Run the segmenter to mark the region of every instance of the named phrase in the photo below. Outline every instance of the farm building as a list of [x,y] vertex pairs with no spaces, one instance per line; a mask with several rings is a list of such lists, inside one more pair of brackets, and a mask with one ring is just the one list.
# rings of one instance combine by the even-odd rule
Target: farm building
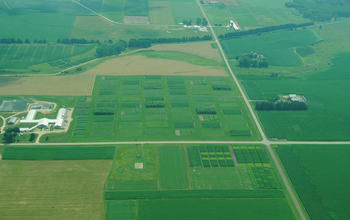
[[18,118],[16,117],[11,117],[8,122],[9,125],[15,124],[16,123]]
[[31,128],[26,129],[22,129],[21,131],[26,132],[30,131],[36,128],[49,128],[50,125],[52,125],[56,128],[62,128],[63,126],[64,120],[66,116],[67,110],[64,108],[60,108],[57,115],[56,119],[47,119],[49,118],[35,119],[35,118],[37,111],[38,110],[30,110],[27,115],[25,119],[20,120],[20,123],[23,124],[37,124]]
[[241,30],[237,23],[233,20],[230,20],[229,25],[230,27],[235,29],[236,31],[240,31]]
[[295,94],[287,94],[289,95],[285,95],[282,97],[286,100],[289,100],[293,102],[302,102],[306,103],[307,100],[306,99],[304,96]]

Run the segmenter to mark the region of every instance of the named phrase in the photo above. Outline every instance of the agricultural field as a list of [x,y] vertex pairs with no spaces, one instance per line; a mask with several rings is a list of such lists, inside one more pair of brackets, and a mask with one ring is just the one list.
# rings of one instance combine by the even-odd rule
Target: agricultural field
[[260,35],[253,35],[225,40],[222,40],[223,47],[229,59],[235,59],[235,58],[251,51],[264,55],[268,61],[271,66],[299,66],[303,64],[302,60],[299,55],[296,51],[296,48],[304,48],[310,46],[314,44],[319,40],[312,30],[308,29],[299,29],[295,30],[278,31],[270,33],[264,33]]
[[[104,219],[103,190],[103,185],[111,166],[114,152],[107,148],[94,148],[79,148],[80,151],[89,150],[85,153],[76,155],[73,159],[70,154],[80,152],[75,148],[55,146],[49,148],[41,147],[41,149],[33,147],[1,148],[0,151],[3,155],[0,165],[0,183],[1,187],[0,192],[1,199],[0,204],[0,219],[7,219],[95,219]],[[109,154],[109,157],[101,156],[104,155]]]
[[288,174],[290,179],[311,219],[328,220],[328,219],[341,220],[348,219],[350,214],[348,207],[348,202],[349,192],[348,188],[350,180],[346,167],[349,167],[349,163],[350,149],[348,145],[340,145],[336,146],[328,145],[306,145],[289,146],[278,146],[276,150]]
[[[197,146],[191,145],[163,145],[159,146],[149,145],[130,145],[117,147],[116,153],[112,168],[105,185],[105,195],[106,219],[210,219],[214,218],[225,219],[231,219],[236,216],[242,219],[263,219],[267,216],[271,219],[279,219],[282,215],[284,219],[294,219],[293,213],[285,198],[280,184],[264,146],[255,146],[201,145]],[[218,162],[216,167],[202,166],[200,160],[206,155],[211,158],[206,161]],[[259,212],[265,213],[264,218],[251,211],[247,212],[248,207]],[[255,183],[261,182],[261,180],[265,181],[265,185]],[[142,164],[142,168],[137,168],[137,164]],[[274,213],[270,209],[272,204],[274,208]],[[247,181],[255,184],[246,185]],[[224,183],[218,184],[219,180]],[[227,162],[231,166],[226,166]],[[237,210],[232,213],[232,209]]]
[[209,139],[242,139],[246,140],[257,139],[258,135],[239,94],[227,77],[192,77],[170,76],[99,76],[96,80],[92,97],[81,97],[76,104],[73,118],[75,118],[71,131],[65,135],[50,135],[50,141],[64,141],[68,139],[74,141],[105,140],[144,140]]
[[0,45],[0,73],[33,73],[37,74],[41,73],[45,74],[58,72],[62,69],[87,61],[93,59],[95,54],[95,45],[73,45],[51,44],[23,44],[15,45],[9,44],[11,45]]
[[[281,94],[300,94],[306,96],[308,109],[305,111],[258,111],[259,117],[267,134],[271,138],[286,139],[291,140],[349,140],[350,134],[349,120],[348,113],[350,109],[348,84],[349,82],[348,72],[349,66],[347,60],[349,59],[350,45],[346,37],[349,33],[348,28],[350,23],[344,20],[342,23],[338,23],[333,25],[317,27],[299,31],[315,33],[320,39],[319,43],[308,45],[303,43],[295,48],[303,48],[303,53],[299,56],[303,63],[299,66],[293,67],[279,66],[281,67],[271,66],[265,69],[261,68],[240,68],[232,61],[232,65],[245,88],[251,100],[267,100]],[[299,54],[301,50],[296,50]],[[305,43],[309,40],[305,39]]]
[[203,6],[211,21],[214,24],[222,25],[221,29],[222,29],[229,24],[229,20],[232,19],[236,21],[242,30],[247,30],[251,29],[284,24],[291,23],[304,23],[310,21],[302,17],[296,10],[285,7],[286,0],[270,0],[266,1],[250,0],[220,0],[216,3],[207,3],[211,1],[203,1]]

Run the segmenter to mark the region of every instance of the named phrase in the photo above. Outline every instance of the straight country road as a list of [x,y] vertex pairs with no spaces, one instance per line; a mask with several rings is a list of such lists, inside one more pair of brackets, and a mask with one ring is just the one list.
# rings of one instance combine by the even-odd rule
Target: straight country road
[[262,142],[268,147],[268,151],[273,160],[274,163],[281,177],[289,195],[289,196],[293,203],[298,213],[301,220],[306,220],[308,218],[303,210],[303,208],[300,203],[297,199],[293,192],[291,184],[289,184],[287,177],[283,171],[280,163],[277,159],[275,154],[269,142],[251,105],[235,74],[233,72],[225,54],[222,47],[220,42],[217,37],[208,17],[203,8],[199,0],[196,1],[204,17],[208,22],[209,28],[216,43],[221,54],[230,73],[243,98],[245,103],[248,108],[251,115],[258,129],[262,139]]

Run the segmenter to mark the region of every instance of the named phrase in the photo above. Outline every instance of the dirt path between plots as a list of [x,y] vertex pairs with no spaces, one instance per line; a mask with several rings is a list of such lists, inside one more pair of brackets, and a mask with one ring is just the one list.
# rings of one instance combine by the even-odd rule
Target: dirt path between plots
[[239,165],[238,161],[235,154],[233,149],[231,145],[229,148],[231,153],[232,158],[234,162],[235,167],[238,167]]

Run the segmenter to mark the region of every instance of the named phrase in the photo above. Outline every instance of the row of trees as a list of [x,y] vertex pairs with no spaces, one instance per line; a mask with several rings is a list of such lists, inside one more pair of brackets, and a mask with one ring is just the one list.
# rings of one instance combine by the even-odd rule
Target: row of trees
[[219,38],[222,39],[227,39],[231,38],[244,36],[248,35],[259,34],[263,33],[268,32],[279,30],[288,29],[294,29],[302,27],[310,26],[314,24],[313,22],[307,22],[309,23],[295,24],[286,24],[275,26],[270,26],[261,28],[253,29],[245,31],[232,32],[224,34],[219,35]]
[[293,0],[290,2],[288,2],[284,5],[289,8],[294,8],[300,12],[305,18],[311,19],[315,21],[328,21],[333,18],[340,17],[350,17],[350,0]]
[[296,101],[292,102],[282,101],[274,101],[276,102],[270,101],[261,101],[255,103],[255,109],[259,111],[269,111],[273,110],[282,111],[298,111],[307,110],[307,106],[305,102],[300,102]]
[[153,43],[176,43],[194,41],[201,41],[210,40],[212,39],[210,35],[206,35],[202,37],[194,37],[172,38],[155,38],[153,39],[149,38],[135,39],[131,39],[127,42],[122,40],[120,40],[114,44],[113,41],[108,41],[104,43],[99,45],[96,50],[96,56],[98,57],[102,57],[116,55],[120,54],[128,48],[133,48],[131,49],[140,48],[147,48],[151,47]]
[[29,39],[21,40],[23,39],[7,38],[2,38],[4,39],[0,39],[0,44],[29,44],[33,43],[40,44],[44,44],[48,42],[45,40],[36,40],[30,41]]
[[193,24],[197,24],[195,25],[202,26],[206,26],[208,25],[208,21],[204,18],[197,18],[195,21],[195,23],[191,21],[193,20],[191,19],[187,20],[183,20],[182,23],[185,25],[189,25],[189,26]]
[[126,50],[128,45],[126,41],[121,40],[115,43],[107,43],[101,44],[97,47],[96,51],[96,55],[97,57],[101,57],[108,56],[117,55],[121,53]]
[[[98,40],[88,40],[84,38],[67,38],[63,39],[59,39],[58,38],[57,43],[66,44],[100,44],[100,41]],[[107,42],[113,43],[112,39]]]

